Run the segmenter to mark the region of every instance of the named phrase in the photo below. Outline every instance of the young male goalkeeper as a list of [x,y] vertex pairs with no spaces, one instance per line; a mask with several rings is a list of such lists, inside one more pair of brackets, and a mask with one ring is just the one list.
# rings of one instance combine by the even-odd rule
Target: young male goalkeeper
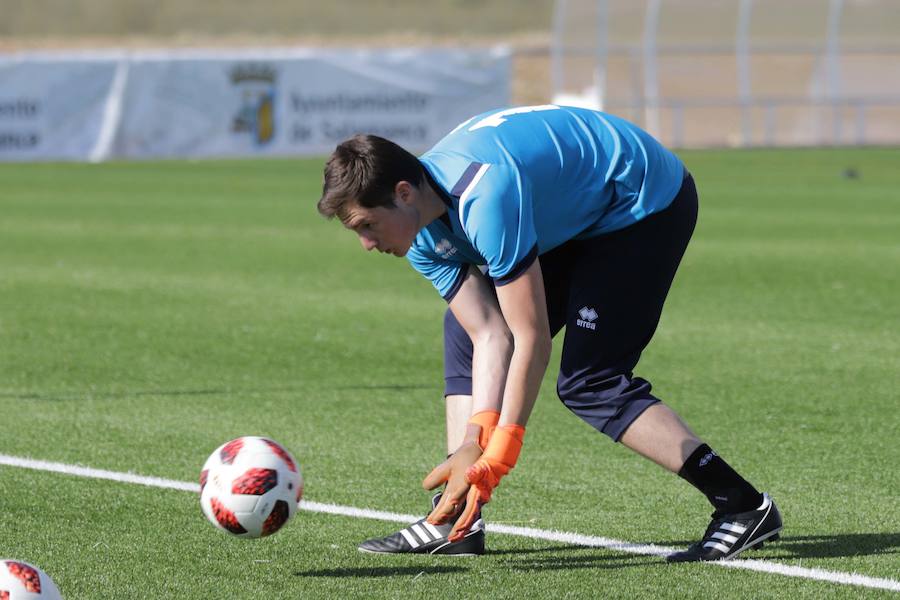
[[583,109],[547,105],[497,110],[470,118],[419,158],[388,140],[367,134],[341,142],[327,162],[319,213],[337,218],[358,236],[364,248],[407,258],[450,305],[445,321],[445,365],[449,458],[424,479],[428,490],[447,483],[428,517],[384,538],[365,541],[359,549],[370,552],[476,554],[484,552],[484,534],[480,511],[504,476],[512,470],[523,447],[527,423],[551,354],[551,339],[565,326],[557,392],[564,405],[594,428],[688,481],[708,498],[715,508],[712,522],[698,543],[668,557],[672,562],[730,558],[777,535],[783,526],[777,508],[696,436],[674,412],[651,393],[651,384],[632,373],[657,326],[664,301],[696,223],[698,197],[693,179],[676,156],[635,125],[611,115]]

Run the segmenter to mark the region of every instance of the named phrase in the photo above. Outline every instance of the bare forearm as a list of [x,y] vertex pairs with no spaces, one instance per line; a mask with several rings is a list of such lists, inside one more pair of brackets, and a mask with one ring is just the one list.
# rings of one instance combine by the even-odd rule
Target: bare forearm
[[513,349],[511,335],[507,332],[499,332],[481,337],[474,342],[473,361],[473,395],[472,414],[487,410],[500,411],[503,403],[503,394]]
[[539,337],[529,337],[522,339],[516,338],[515,347],[509,366],[509,370],[503,395],[503,402],[500,421],[500,425],[515,424],[524,426],[527,422],[534,405],[541,383],[549,361],[551,346],[550,340]]

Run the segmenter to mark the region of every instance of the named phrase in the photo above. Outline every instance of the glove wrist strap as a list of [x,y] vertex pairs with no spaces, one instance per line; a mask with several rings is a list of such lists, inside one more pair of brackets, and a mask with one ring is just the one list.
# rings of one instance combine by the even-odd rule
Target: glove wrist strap
[[485,410],[472,415],[468,422],[464,442],[476,442],[483,450],[487,447],[492,436],[499,421],[500,413],[492,410]]
[[515,466],[522,447],[525,431],[525,427],[519,425],[511,424],[496,428],[481,458],[495,465],[502,465],[507,472]]

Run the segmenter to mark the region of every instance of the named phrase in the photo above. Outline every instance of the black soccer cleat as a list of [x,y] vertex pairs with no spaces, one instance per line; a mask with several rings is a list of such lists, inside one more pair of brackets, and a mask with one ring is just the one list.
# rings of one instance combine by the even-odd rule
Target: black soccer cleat
[[[453,521],[443,525],[432,525],[424,518],[395,533],[382,538],[369,539],[359,545],[358,550],[362,552],[374,553],[411,554],[432,554],[466,556],[483,555],[485,550],[485,539],[484,522],[479,516],[464,538],[456,542],[450,542],[447,538],[453,526]],[[432,498],[432,507],[436,506],[441,496],[440,492]]]
[[783,526],[781,516],[776,506],[768,494],[764,493],[762,505],[757,509],[740,513],[720,515],[715,514],[702,539],[685,550],[667,556],[667,561],[673,562],[711,561],[731,559],[748,548],[757,549],[762,548],[764,540],[776,541]]

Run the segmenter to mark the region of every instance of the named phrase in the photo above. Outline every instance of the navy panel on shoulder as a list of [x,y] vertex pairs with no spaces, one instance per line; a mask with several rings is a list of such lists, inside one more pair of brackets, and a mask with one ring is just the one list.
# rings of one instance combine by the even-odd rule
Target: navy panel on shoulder
[[466,168],[461,177],[453,187],[450,193],[453,196],[458,197],[462,195],[462,194],[472,181],[479,170],[482,166],[483,163],[473,162]]

